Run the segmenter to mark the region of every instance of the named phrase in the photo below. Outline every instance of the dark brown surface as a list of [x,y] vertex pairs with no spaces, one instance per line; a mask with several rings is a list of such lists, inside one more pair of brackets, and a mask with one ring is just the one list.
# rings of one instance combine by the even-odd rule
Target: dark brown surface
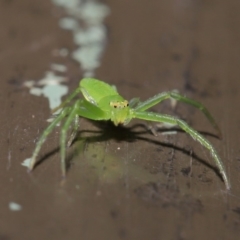
[[[40,155],[49,154],[47,158],[39,164],[30,175],[20,163],[31,155],[37,137],[47,125],[45,121],[50,114],[46,99],[33,96],[23,86],[24,81],[31,79],[41,79],[53,61],[58,61],[68,66],[68,84],[72,90],[77,86],[81,75],[78,64],[69,58],[57,58],[52,55],[54,49],[65,47],[74,49],[71,34],[58,28],[58,18],[62,13],[47,0],[37,1],[28,0],[16,1],[0,0],[0,73],[1,89],[0,96],[1,106],[0,131],[1,135],[0,214],[0,240],[23,239],[135,239],[140,240],[153,239],[238,239],[240,232],[240,154],[239,113],[240,91],[240,2],[235,0],[223,1],[200,1],[182,0],[164,1],[136,0],[106,1],[112,12],[106,21],[109,31],[109,42],[103,57],[101,67],[97,70],[96,77],[116,85],[125,98],[140,97],[144,99],[164,90],[177,89],[188,96],[203,102],[211,111],[219,123],[223,133],[223,140],[216,139],[214,131],[201,113],[190,107],[179,104],[173,112],[168,102],[154,109],[177,115],[186,120],[195,128],[206,133],[206,137],[213,143],[223,160],[233,188],[227,193],[221,179],[213,170],[215,166],[207,150],[180,131],[175,135],[160,135],[155,137],[141,127],[131,128],[138,122],[133,123],[126,129],[113,127],[105,123],[99,125],[88,121],[81,121],[81,130],[103,131],[99,133],[85,133],[68,152],[74,154],[65,184],[60,184],[59,154],[57,150],[59,136],[57,129],[49,138]],[[14,212],[7,207],[10,202],[18,202],[23,210]]]

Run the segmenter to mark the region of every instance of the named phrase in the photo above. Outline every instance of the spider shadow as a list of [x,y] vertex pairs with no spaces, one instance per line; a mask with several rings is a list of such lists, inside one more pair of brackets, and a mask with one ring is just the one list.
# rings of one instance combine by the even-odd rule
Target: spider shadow
[[[84,139],[87,143],[106,142],[110,140],[114,140],[118,142],[135,142],[139,140],[143,141],[148,142],[157,146],[161,146],[165,148],[169,148],[174,149],[196,160],[200,163],[214,171],[219,178],[223,181],[223,179],[218,169],[218,168],[207,162],[192,151],[183,147],[180,147],[170,143],[159,141],[156,136],[154,137],[145,137],[144,135],[148,134],[149,136],[153,135],[150,130],[146,126],[146,125],[141,123],[137,123],[132,126],[128,127],[120,125],[118,127],[114,126],[112,122],[108,121],[104,122],[100,121],[95,121],[87,120],[100,129],[97,131],[81,130],[76,137],[72,144],[82,139]],[[171,129],[161,128],[157,129],[156,133],[165,133],[175,131],[186,134],[186,132],[176,127]],[[72,153],[72,154],[68,156],[66,165],[68,171],[75,154],[76,153]],[[206,132],[199,132],[203,135],[212,136],[210,137],[218,138],[218,136],[214,134]],[[85,133],[90,133],[95,134],[94,136],[81,137]],[[100,135],[96,135],[97,133]]]
[[60,147],[58,147],[56,148],[51,151],[50,151],[42,156],[40,156],[39,160],[35,163],[34,168],[34,169],[38,167],[40,165],[46,160],[50,157],[54,155],[60,151]]
[[[165,148],[169,148],[174,149],[196,160],[200,163],[214,171],[219,178],[223,180],[222,176],[217,168],[211,164],[207,162],[192,151],[188,149],[183,148],[170,143],[162,142],[157,139],[157,135],[154,140],[153,137],[145,137],[146,134],[151,135],[151,130],[147,129],[146,125],[137,123],[130,127],[122,126],[121,125],[117,127],[113,125],[111,121],[96,121],[86,120],[92,122],[90,123],[94,125],[100,130],[80,130],[71,145],[74,145],[77,141],[83,140],[88,143],[105,142],[110,140],[114,140],[118,142],[135,142],[139,140],[143,141],[148,142],[157,146],[161,146]],[[60,148],[57,147],[43,156],[38,161],[35,166],[36,167],[46,160],[46,159],[59,152]],[[66,157],[66,166],[67,172],[70,168],[74,158],[79,152],[77,149],[72,152]],[[165,129],[163,128],[159,128],[155,131],[158,133],[166,133],[170,131],[176,131],[181,133],[185,133],[184,131],[178,128]],[[200,132],[201,134],[206,135],[213,137],[218,138],[216,135],[209,133],[204,132]],[[90,136],[81,136],[85,134],[85,133],[94,135]],[[139,131],[139,128],[144,129]]]

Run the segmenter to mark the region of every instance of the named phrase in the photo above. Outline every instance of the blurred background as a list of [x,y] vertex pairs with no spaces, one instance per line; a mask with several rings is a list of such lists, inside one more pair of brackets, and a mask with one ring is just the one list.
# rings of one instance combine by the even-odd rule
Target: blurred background
[[[238,239],[240,232],[240,155],[239,142],[240,115],[237,108],[240,98],[240,2],[235,0],[224,1],[186,0],[141,0],[102,1],[92,0],[53,0],[31,1],[0,0],[0,100],[1,104],[0,125],[1,142],[0,205],[0,240],[31,239],[71,239],[102,240],[129,239],[133,240],[182,239]],[[120,94],[127,99],[139,97],[142,101],[161,92],[175,89],[187,96],[203,103],[213,115],[222,130],[222,139],[200,111],[188,105],[167,101],[155,106],[152,110],[179,117],[204,135],[213,145],[221,157],[232,186],[231,190],[227,191],[212,157],[206,149],[178,128],[170,129],[136,120],[125,127],[115,127],[109,122],[97,122],[81,119],[79,133],[73,144],[67,151],[68,170],[66,181],[61,180],[59,145],[59,126],[50,134],[38,157],[39,162],[33,172],[28,173],[26,167],[37,140],[51,119],[51,110],[76,88],[83,77],[94,77],[116,86]],[[158,136],[153,135],[149,128],[154,128]]]

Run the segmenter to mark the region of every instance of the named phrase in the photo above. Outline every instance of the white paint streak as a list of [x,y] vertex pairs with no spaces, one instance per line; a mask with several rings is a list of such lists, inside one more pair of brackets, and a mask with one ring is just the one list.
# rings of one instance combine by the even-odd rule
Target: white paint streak
[[23,166],[29,168],[30,166],[31,158],[28,158],[24,160],[21,164]]
[[42,94],[42,89],[40,88],[36,88],[34,87],[30,89],[30,94],[37,96],[41,96]]
[[[110,9],[105,5],[96,1],[67,0],[69,1],[61,0],[52,0],[53,3],[64,8],[69,16],[61,19],[59,23],[60,26],[65,29],[71,30],[73,34],[73,40],[78,47],[72,54],[73,59],[79,62],[85,77],[93,77],[96,68],[100,67],[100,58],[103,53],[107,39],[107,31],[103,23],[105,17],[110,13]],[[30,89],[30,94],[37,96],[42,96],[48,98],[50,108],[53,109],[61,104],[61,97],[68,93],[68,88],[60,83],[61,83],[67,80],[63,77],[55,75],[54,72],[49,71],[44,78],[36,82],[32,80],[24,82],[24,86]],[[65,72],[67,71],[66,66],[55,63],[54,62],[51,66],[52,71]],[[58,51],[58,55],[64,56],[68,55],[68,49],[62,49]]]
[[65,65],[57,64],[53,63],[52,65],[51,63],[51,69],[55,71],[62,72],[66,72],[67,71],[67,67]]
[[19,204],[14,202],[10,202],[9,205],[9,209],[12,211],[18,211],[22,210],[22,206]]
[[79,26],[78,21],[70,17],[64,17],[66,18],[62,18],[59,22],[59,26],[64,29],[69,30],[74,30],[78,28]]
[[49,102],[50,109],[53,109],[57,107],[61,104],[61,100],[62,96],[66,95],[68,91],[68,87],[67,87],[63,85],[47,85],[41,90],[43,90],[42,92],[44,96],[44,97],[48,98]]
[[74,43],[79,46],[72,54],[73,59],[79,62],[81,68],[84,72],[84,77],[90,77],[94,76],[95,69],[100,66],[100,59],[104,51],[107,39],[107,32],[106,28],[103,24],[105,17],[110,13],[110,9],[105,5],[96,1],[90,1],[70,0],[66,1],[62,0],[52,0],[53,3],[66,9],[69,16],[65,17],[60,20],[59,24],[61,28],[69,30],[73,32],[73,37]]
[[24,86],[28,88],[32,88],[34,86],[35,82],[36,81],[30,80],[29,81],[25,81],[23,84]]
[[29,81],[25,82],[25,86],[29,87],[30,89],[30,94],[32,94],[36,96],[40,96],[42,95],[47,98],[48,98],[49,102],[49,106],[51,110],[57,107],[61,104],[61,98],[68,93],[68,87],[64,85],[60,84],[66,80],[66,78],[64,77],[58,76],[54,74],[55,73],[48,71],[50,72],[47,72],[44,78],[34,84],[38,86],[35,86],[31,83],[34,81]]
[[11,166],[11,152],[9,149],[8,154],[8,159],[7,170],[9,170]]

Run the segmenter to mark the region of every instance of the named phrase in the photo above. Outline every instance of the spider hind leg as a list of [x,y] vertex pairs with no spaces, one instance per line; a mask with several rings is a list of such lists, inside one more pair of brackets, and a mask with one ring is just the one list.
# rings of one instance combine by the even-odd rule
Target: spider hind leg
[[145,112],[141,111],[139,112],[137,111],[133,114],[135,115],[134,117],[139,119],[157,122],[160,122],[174,124],[178,125],[180,128],[190,135],[193,139],[197,141],[203,146],[210,151],[211,154],[215,163],[219,170],[224,181],[225,185],[228,191],[231,187],[230,182],[227,176],[223,163],[221,159],[218,155],[217,152],[213,146],[208,140],[195,130],[191,127],[184,121],[175,117],[167,115],[155,113],[153,112]]

